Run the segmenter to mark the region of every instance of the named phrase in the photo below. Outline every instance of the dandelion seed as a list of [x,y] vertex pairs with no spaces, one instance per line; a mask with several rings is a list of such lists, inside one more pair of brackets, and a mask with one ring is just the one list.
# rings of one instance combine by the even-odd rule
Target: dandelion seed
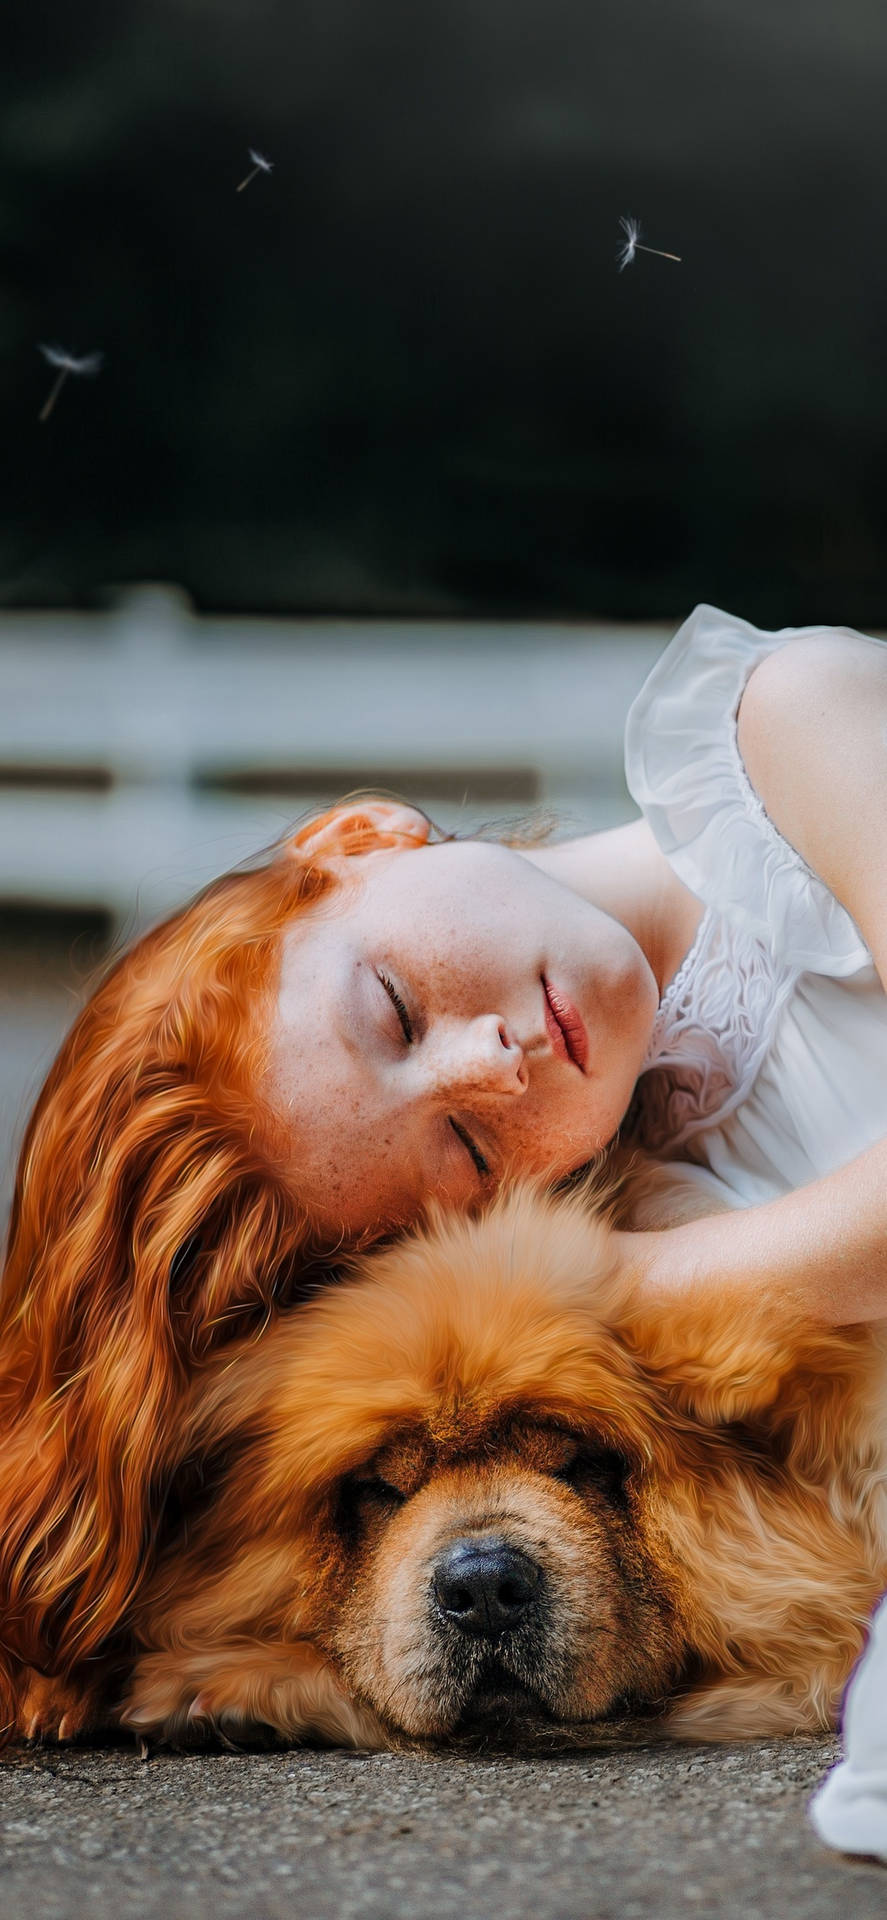
[[38,343],[38,349],[50,366],[57,370],[58,376],[38,417],[42,423],[48,419],[65,382],[69,376],[82,377],[94,377],[101,369],[104,359],[103,353],[95,352],[78,358],[60,347]]
[[618,268],[620,272],[633,262],[637,251],[648,253],[677,262],[682,261],[680,256],[644,245],[640,240],[640,222],[628,216],[622,216],[618,221],[625,237],[624,243],[617,256]]
[[256,150],[248,148],[249,157],[252,163],[252,168],[245,178],[241,181],[236,189],[238,193],[244,190],[259,173],[269,174],[272,172],[274,163]]

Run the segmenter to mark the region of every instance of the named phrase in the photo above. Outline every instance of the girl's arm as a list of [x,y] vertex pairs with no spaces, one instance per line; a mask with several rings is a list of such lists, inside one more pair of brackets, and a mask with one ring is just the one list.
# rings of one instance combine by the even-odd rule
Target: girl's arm
[[[772,822],[849,911],[859,928],[887,991],[887,647],[853,637],[825,633],[790,643],[762,661],[750,678],[739,712],[738,741],[749,776]],[[624,1252],[651,1298],[729,1283],[835,1325],[887,1317],[887,1090],[884,1086],[885,1138],[830,1175],[768,1204],[702,1220],[667,1232],[624,1236]]]
[[768,1204],[715,1215],[663,1232],[620,1235],[628,1266],[636,1271],[646,1295],[659,1299],[724,1285],[732,1293],[746,1286],[750,1294],[833,1326],[887,1317],[887,1139],[880,1141],[839,1170]]

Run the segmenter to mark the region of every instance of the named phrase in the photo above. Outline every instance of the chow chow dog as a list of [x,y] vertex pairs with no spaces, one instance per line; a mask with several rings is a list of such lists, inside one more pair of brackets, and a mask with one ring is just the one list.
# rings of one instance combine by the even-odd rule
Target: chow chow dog
[[525,1189],[504,1197],[480,1221],[443,1215],[415,1235],[366,1257],[354,1272],[252,1342],[221,1352],[196,1388],[186,1417],[183,1449],[203,1461],[204,1485],[184,1502],[188,1523],[162,1556],[131,1622],[138,1652],[119,1712],[125,1726],[165,1739],[259,1734],[371,1747],[483,1737],[520,1743],[539,1732],[574,1743],[606,1717],[655,1710],[666,1733],[697,1741],[829,1727],[876,1601],[887,1582],[887,1347],[868,1330],[801,1327],[762,1302],[714,1289],[700,1302],[651,1308],[616,1265],[607,1224],[580,1198],[544,1198]]

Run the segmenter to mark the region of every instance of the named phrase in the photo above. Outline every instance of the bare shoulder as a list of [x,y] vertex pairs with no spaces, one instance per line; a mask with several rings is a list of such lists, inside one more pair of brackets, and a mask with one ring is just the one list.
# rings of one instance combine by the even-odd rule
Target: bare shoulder
[[887,804],[887,645],[838,631],[823,631],[800,636],[766,657],[751,674],[738,712],[737,741],[749,778],[775,826],[850,911],[874,952],[873,935],[887,958],[887,859],[882,849],[881,824]]
[[787,725],[805,728],[840,716],[842,710],[853,714],[860,699],[887,697],[887,644],[837,630],[825,630],[801,635],[772,652],[756,666],[749,679],[739,709],[739,743],[751,775],[749,757],[765,752],[768,744],[778,747]]

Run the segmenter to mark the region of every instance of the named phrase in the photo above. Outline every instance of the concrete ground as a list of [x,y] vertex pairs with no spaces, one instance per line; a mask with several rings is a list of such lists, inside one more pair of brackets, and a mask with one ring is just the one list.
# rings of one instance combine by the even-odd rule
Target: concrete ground
[[823,1920],[882,1920],[887,1908],[887,1868],[839,1859],[819,1846],[805,1820],[805,1802],[836,1748],[830,1740],[796,1739],[718,1748],[677,1747],[648,1742],[528,1759],[497,1755],[362,1755],[302,1750],[282,1753],[159,1754],[143,1762],[130,1749],[14,1751],[0,1767],[0,1912],[52,1920],[161,1920],[278,1920],[488,1920],[488,1916],[533,1916],[533,1920],[659,1920],[694,1914],[712,1920]]

